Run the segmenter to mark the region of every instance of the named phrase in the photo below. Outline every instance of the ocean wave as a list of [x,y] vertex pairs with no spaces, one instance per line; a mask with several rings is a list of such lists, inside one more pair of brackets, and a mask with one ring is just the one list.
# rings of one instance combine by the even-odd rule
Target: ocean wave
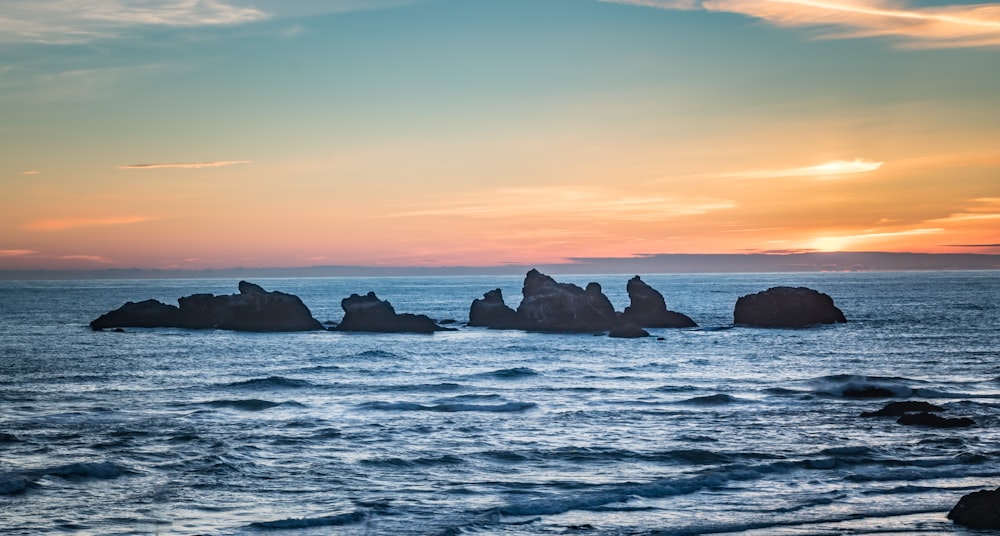
[[261,530],[284,530],[303,529],[319,527],[331,527],[348,525],[362,522],[367,517],[367,513],[363,511],[356,511],[347,513],[328,516],[309,518],[290,518],[282,520],[258,522],[251,523],[249,527]]
[[34,486],[38,480],[49,476],[61,478],[67,480],[111,480],[133,472],[126,467],[110,462],[75,462],[56,466],[10,472],[0,475],[0,495],[12,495],[22,493]]
[[872,377],[857,375],[833,375],[818,378],[812,381],[814,388],[813,393],[841,398],[907,398],[914,395],[914,390],[908,385],[915,382],[906,378],[890,377]]
[[200,403],[209,407],[218,408],[229,408],[244,411],[261,411],[281,406],[306,407],[302,404],[294,401],[276,402],[258,399],[233,399],[231,400],[226,399],[222,400],[214,400]]
[[679,401],[676,403],[691,405],[723,405],[735,403],[743,401],[743,400],[733,396],[725,394],[713,394],[715,395],[710,395],[695,397]]
[[243,381],[222,384],[219,386],[225,388],[246,389],[284,389],[301,388],[313,386],[311,382],[305,380],[293,379],[280,376],[272,376],[265,378],[256,378]]
[[388,411],[417,411],[440,412],[519,412],[534,408],[537,404],[529,402],[511,402],[495,405],[489,405],[454,403],[446,403],[430,405],[425,405],[417,403],[401,402],[370,402],[361,404],[359,408],[366,409]]
[[465,463],[465,460],[457,456],[451,455],[443,455],[435,457],[422,457],[409,459],[396,457],[380,458],[361,460],[360,464],[381,467],[427,467],[447,465],[457,465]]
[[516,379],[537,376],[541,374],[529,367],[515,367],[511,368],[501,369],[481,374],[479,376],[496,378],[501,379]]

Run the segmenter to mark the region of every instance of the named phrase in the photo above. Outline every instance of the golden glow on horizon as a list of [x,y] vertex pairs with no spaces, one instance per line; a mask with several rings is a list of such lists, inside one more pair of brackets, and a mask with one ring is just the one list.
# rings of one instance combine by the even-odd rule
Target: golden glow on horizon
[[836,160],[812,166],[794,168],[748,171],[724,174],[723,176],[731,177],[756,178],[812,177],[816,177],[862,173],[878,170],[885,163],[857,158],[852,160]]

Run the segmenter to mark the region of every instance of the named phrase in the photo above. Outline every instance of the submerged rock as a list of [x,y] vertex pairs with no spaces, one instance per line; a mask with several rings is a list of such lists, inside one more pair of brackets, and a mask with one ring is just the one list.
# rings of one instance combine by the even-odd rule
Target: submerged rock
[[734,323],[738,325],[773,328],[792,327],[802,327],[819,324],[845,323],[846,319],[841,310],[835,306],[831,297],[815,290],[804,287],[774,287],[765,291],[740,297],[737,301],[734,311]]
[[451,331],[452,329],[439,326],[436,322],[427,316],[405,313],[396,313],[392,305],[387,301],[378,299],[374,292],[370,292],[364,296],[353,294],[349,297],[342,300],[341,305],[345,312],[344,318],[336,328],[330,328],[339,331],[354,331],[390,333],[395,332],[432,333],[438,331]]
[[215,296],[210,294],[196,294],[178,299],[179,307],[165,304],[155,300],[146,300],[138,303],[128,302],[116,310],[108,312],[90,323],[90,327],[95,330],[126,327],[169,327],[193,329],[220,329],[240,331],[301,331],[322,329],[322,325],[313,318],[309,310],[297,296],[276,291],[266,291],[258,285],[244,281],[239,281],[239,294]]
[[954,523],[974,529],[991,529],[996,530],[1000,529],[1000,487],[995,490],[982,490],[963,496],[947,515],[948,519],[952,519]]
[[945,411],[945,408],[928,403],[924,401],[904,401],[900,402],[892,402],[887,404],[881,409],[874,412],[865,412],[861,413],[860,417],[899,417],[908,413],[916,413],[939,412]]
[[609,331],[608,336],[614,338],[637,338],[648,337],[650,334],[642,328],[634,324],[626,323],[619,323]]
[[923,412],[921,413],[906,413],[899,417],[897,423],[905,425],[909,425],[924,426],[938,428],[947,428],[968,427],[975,426],[975,421],[969,417],[953,418],[947,418],[936,415],[932,413]]
[[686,315],[668,310],[662,294],[644,282],[637,275],[628,281],[626,287],[630,300],[630,306],[626,307],[622,316],[624,321],[639,327],[658,328],[676,328],[697,327],[696,323]]

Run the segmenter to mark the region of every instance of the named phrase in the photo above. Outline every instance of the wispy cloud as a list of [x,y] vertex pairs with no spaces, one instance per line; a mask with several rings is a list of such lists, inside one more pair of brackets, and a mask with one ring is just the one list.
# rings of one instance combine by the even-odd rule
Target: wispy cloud
[[41,174],[41,171],[35,170],[28,170],[26,171],[22,171],[21,174],[24,175],[36,175]]
[[994,220],[1000,220],[1000,198],[977,198],[970,201],[974,204],[961,212],[953,213],[946,217],[927,221],[937,224],[947,224],[969,222],[978,222]]
[[598,189],[576,189],[552,187],[538,188],[508,188],[462,196],[448,203],[421,209],[402,211],[388,215],[395,218],[410,217],[456,216],[487,219],[527,218],[532,217],[554,220],[575,219],[593,220],[598,218],[631,221],[659,221],[676,217],[697,215],[735,207],[735,203],[729,200],[712,198],[686,198],[663,196],[650,196],[634,197],[622,196]]
[[76,44],[124,37],[137,29],[145,27],[165,27],[188,28],[237,25],[281,18],[305,17],[314,15],[389,8],[412,3],[418,0],[136,0],[4,0],[0,11],[0,42],[29,42],[51,44]]
[[191,169],[196,169],[228,166],[241,164],[252,163],[252,161],[246,160],[238,160],[236,161],[217,161],[201,162],[179,163],[155,163],[133,164],[117,166],[120,168],[118,169],[138,170],[170,168]]
[[64,255],[57,258],[64,260],[80,260],[102,264],[116,264],[117,261],[106,257],[95,255],[88,255],[77,254],[73,255]]
[[23,256],[37,254],[38,252],[34,250],[20,249],[0,249],[0,257],[10,257]]
[[1000,47],[1000,4],[992,3],[938,6],[915,6],[908,2],[889,0],[703,0],[681,1],[633,0],[602,0],[602,1],[670,9],[699,9],[708,11],[737,13],[761,19],[778,26],[819,28],[821,37],[832,38],[886,37],[897,39],[907,46],[931,48],[975,47]]
[[880,168],[885,163],[857,158],[853,160],[837,160],[816,165],[803,167],[754,170],[723,174],[722,177],[743,178],[777,178],[800,177],[820,177],[862,173],[874,171]]
[[105,226],[124,225],[140,223],[150,221],[155,219],[147,216],[125,216],[123,217],[89,218],[58,218],[37,220],[23,224],[21,228],[28,230],[41,231],[59,231],[76,228],[84,227]]

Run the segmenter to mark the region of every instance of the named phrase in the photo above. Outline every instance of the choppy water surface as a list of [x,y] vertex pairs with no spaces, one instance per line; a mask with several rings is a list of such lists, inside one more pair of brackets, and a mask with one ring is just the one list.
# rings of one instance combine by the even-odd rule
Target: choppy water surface
[[[667,298],[669,308],[691,315],[704,330],[653,330],[652,338],[631,340],[467,328],[433,335],[314,333],[266,334],[160,329],[91,333],[86,323],[125,302],[153,298],[169,303],[195,292],[236,293],[236,280],[0,282],[0,532],[7,534],[714,534],[963,534],[944,515],[968,491],[1000,485],[1000,272],[643,276]],[[512,307],[520,300],[520,277],[444,277],[436,278],[260,279],[264,288],[298,294],[320,320],[340,320],[339,300],[351,293],[373,290],[400,310],[466,322],[470,301],[498,285]],[[777,285],[805,285],[830,294],[849,319],[849,324],[798,330],[731,328],[733,305],[739,296]],[[851,388],[882,386],[900,398],[926,400],[947,407],[945,415],[974,417],[976,428],[941,430],[896,425],[893,419],[862,419],[858,415],[888,401],[846,397]],[[577,283],[598,280],[619,311],[627,304],[624,275],[556,278]]]

